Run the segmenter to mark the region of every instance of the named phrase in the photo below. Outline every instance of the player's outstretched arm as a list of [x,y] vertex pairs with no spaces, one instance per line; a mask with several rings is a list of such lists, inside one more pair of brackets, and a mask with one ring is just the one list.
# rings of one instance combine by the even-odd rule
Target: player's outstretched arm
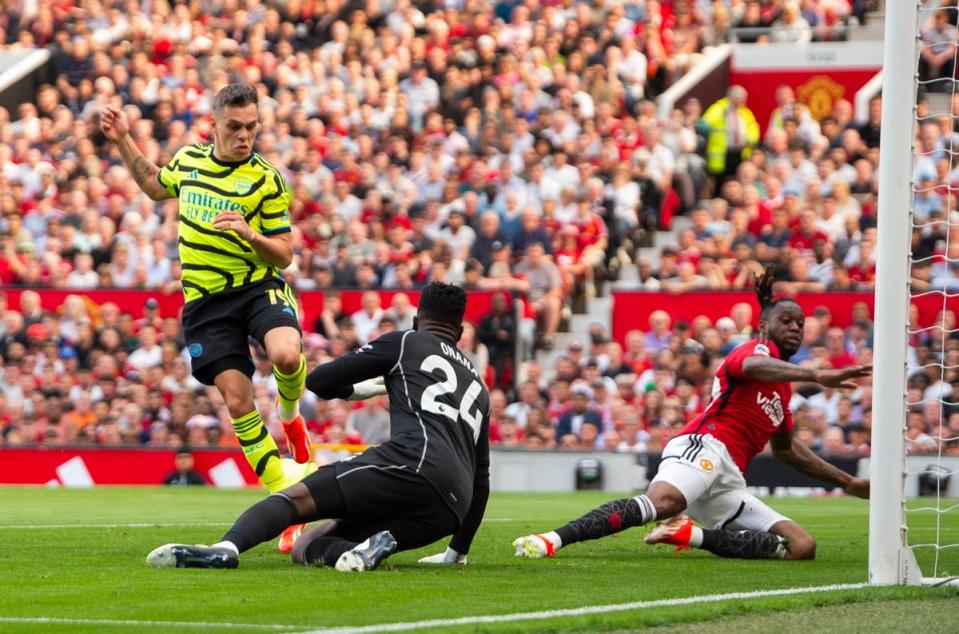
[[748,378],[761,381],[778,383],[785,382],[814,382],[827,387],[837,388],[854,389],[858,387],[855,379],[869,376],[873,370],[871,365],[853,366],[836,370],[831,369],[825,370],[803,367],[781,360],[765,356],[750,356],[743,361],[743,374]]
[[384,384],[372,380],[384,377],[390,373],[400,357],[403,337],[412,331],[388,333],[354,352],[318,366],[306,378],[306,388],[323,399],[343,399],[358,400],[387,393]]
[[161,169],[145,157],[136,145],[129,133],[129,122],[125,113],[121,110],[109,105],[104,108],[100,118],[100,129],[108,140],[116,144],[124,161],[131,175],[142,191],[153,200],[158,201],[174,197],[159,181],[158,174]]
[[791,432],[772,435],[770,443],[776,457],[805,474],[823,481],[840,487],[848,494],[865,499],[869,499],[869,480],[855,477],[830,464],[821,458],[805,445],[796,439]]

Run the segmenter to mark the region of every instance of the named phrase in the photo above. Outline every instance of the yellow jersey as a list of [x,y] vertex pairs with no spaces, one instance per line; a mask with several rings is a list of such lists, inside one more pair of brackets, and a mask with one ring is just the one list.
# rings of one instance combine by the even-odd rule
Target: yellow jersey
[[212,143],[181,147],[168,165],[161,168],[158,175],[159,183],[179,200],[178,250],[182,268],[182,284],[186,302],[279,275],[278,269],[261,259],[248,242],[232,232],[215,229],[212,224],[218,214],[230,211],[240,213],[254,230],[267,236],[291,231],[289,212],[291,195],[284,179],[274,167],[255,152],[242,161],[228,162],[215,158]]

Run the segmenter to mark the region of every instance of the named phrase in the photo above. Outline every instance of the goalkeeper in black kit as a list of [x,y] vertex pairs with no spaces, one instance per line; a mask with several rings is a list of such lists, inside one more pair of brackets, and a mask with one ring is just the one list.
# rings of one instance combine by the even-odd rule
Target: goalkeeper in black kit
[[457,350],[466,303],[464,289],[434,282],[423,290],[413,330],[389,333],[354,352],[317,367],[307,378],[306,387],[322,398],[359,400],[384,394],[390,395],[391,440],[351,459],[322,467],[304,480],[253,505],[239,517],[220,542],[208,547],[168,543],[148,554],[147,564],[158,567],[236,568],[240,553],[277,536],[290,525],[324,519],[332,519],[304,533],[293,546],[294,563],[332,566],[341,571],[371,571],[394,551],[420,548],[452,534],[447,552],[420,560],[426,563],[463,563],[484,514],[489,494],[489,395],[471,362]]

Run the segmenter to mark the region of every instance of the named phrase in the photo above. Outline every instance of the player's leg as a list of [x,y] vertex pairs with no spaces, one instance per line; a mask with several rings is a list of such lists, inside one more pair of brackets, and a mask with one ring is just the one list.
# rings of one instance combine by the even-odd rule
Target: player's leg
[[769,533],[782,537],[785,541],[786,550],[785,559],[790,560],[811,560],[815,558],[816,550],[816,541],[802,526],[791,520],[784,519],[779,521],[770,528]]
[[304,565],[312,565],[334,567],[341,572],[362,572],[376,569],[382,561],[397,550],[397,542],[391,531],[386,527],[371,528],[359,532],[353,531],[344,532],[344,526],[350,522],[342,520],[335,520],[306,531],[296,542],[292,555],[293,562]]
[[261,543],[274,539],[290,526],[323,518],[340,517],[347,515],[345,502],[337,484],[334,465],[327,465],[281,492],[272,494],[249,508],[240,516],[218,542],[209,547],[180,544],[167,544],[152,551],[147,558],[147,564],[156,567],[179,567],[234,568],[238,566],[239,554]]
[[[401,483],[391,482],[385,487],[392,491],[390,497],[400,502],[386,509],[386,518],[367,519],[341,519],[310,529],[297,541],[292,555],[294,562],[306,565],[327,565],[342,571],[358,571],[374,569],[380,562],[395,551],[409,550],[426,546],[455,532],[459,524],[457,517],[446,506],[432,487],[425,482],[417,483],[408,480]],[[381,475],[371,474],[373,480],[387,481]]]
[[299,400],[305,384],[307,369],[306,359],[301,351],[301,333],[292,327],[278,327],[267,332],[264,338],[266,352],[274,366],[274,376],[277,382],[278,394],[278,413],[288,440],[291,454],[297,462],[304,463],[310,459],[310,445],[304,422],[299,412]]
[[799,525],[778,513],[749,493],[743,484],[743,489],[722,491],[699,502],[690,512],[708,528],[696,527],[688,517],[678,517],[657,528],[645,538],[648,544],[663,543],[674,545],[679,549],[690,548],[701,548],[722,557],[750,559],[812,559],[815,553],[815,543],[811,536]]
[[247,374],[240,369],[230,368],[218,372],[213,381],[222,396],[230,414],[235,434],[243,450],[245,457],[262,483],[272,493],[282,490],[288,485],[281,463],[280,453],[276,444],[263,423],[254,403],[252,382]]
[[282,490],[288,483],[281,466],[278,448],[266,429],[254,404],[252,378],[255,368],[249,353],[249,338],[245,321],[241,316],[247,305],[242,291],[227,291],[191,302],[184,308],[182,322],[194,377],[204,385],[215,385],[228,409],[236,435],[251,466],[263,484],[272,492]]
[[296,462],[305,463],[311,459],[310,443],[305,424],[299,413],[299,400],[305,384],[307,370],[305,357],[302,353],[302,336],[297,318],[298,306],[295,295],[286,284],[278,280],[267,280],[251,293],[247,307],[247,318],[248,332],[262,344],[274,367],[274,374],[278,389],[278,413],[286,435],[290,452]]
[[665,518],[680,514],[693,502],[703,495],[718,475],[720,469],[710,466],[709,470],[694,466],[705,460],[708,465],[720,465],[719,459],[701,441],[699,436],[689,435],[672,439],[665,449],[658,473],[644,495],[613,500],[548,533],[528,535],[515,540],[516,555],[534,558],[553,556],[558,549],[577,542],[601,538],[634,527],[641,526],[660,518]]

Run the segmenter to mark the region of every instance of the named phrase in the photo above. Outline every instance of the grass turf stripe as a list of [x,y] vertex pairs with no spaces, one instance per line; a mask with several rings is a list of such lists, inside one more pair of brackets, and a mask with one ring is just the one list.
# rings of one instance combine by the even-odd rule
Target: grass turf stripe
[[870,585],[866,583],[854,583],[743,592],[717,594],[624,603],[542,611],[428,620],[360,626],[351,626],[311,630],[304,634],[365,634],[369,633],[405,631],[441,627],[501,623],[546,619],[560,617],[572,617],[621,611],[640,610],[661,607],[671,607],[697,604],[803,594],[862,589]]
[[126,627],[188,628],[211,628],[264,630],[287,631],[301,629],[302,626],[271,624],[212,622],[169,621],[134,620],[112,619],[92,619],[41,617],[6,617],[0,616],[0,623],[21,624],[77,625],[115,626]]

